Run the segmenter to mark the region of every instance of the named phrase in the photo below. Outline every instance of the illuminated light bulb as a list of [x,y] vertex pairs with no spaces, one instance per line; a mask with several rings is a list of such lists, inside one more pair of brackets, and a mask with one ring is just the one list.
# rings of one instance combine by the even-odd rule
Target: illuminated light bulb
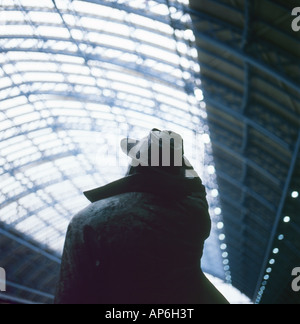
[[293,199],[297,199],[299,196],[299,192],[297,191],[293,191],[291,195]]

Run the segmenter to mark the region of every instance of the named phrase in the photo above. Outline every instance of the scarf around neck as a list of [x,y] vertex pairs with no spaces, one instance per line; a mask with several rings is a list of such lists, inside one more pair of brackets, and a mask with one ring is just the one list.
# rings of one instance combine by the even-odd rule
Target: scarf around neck
[[89,201],[93,203],[105,199],[122,194],[135,192],[140,193],[148,193],[157,195],[169,199],[174,199],[183,198],[195,194],[199,194],[203,197],[206,197],[206,191],[200,178],[186,178],[179,176],[173,176],[166,174],[154,174],[150,173],[148,174],[136,174],[128,176],[102,187],[89,191],[84,192],[84,194]]

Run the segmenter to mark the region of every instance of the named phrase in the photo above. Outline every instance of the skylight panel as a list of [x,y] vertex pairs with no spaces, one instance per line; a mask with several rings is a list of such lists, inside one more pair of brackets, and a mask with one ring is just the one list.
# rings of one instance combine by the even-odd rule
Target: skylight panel
[[81,64],[62,64],[59,66],[61,71],[68,74],[89,75],[90,75],[91,71],[90,68]]
[[46,62],[42,62],[41,64],[37,64],[37,63],[33,61],[28,61],[30,62],[16,62],[15,66],[14,64],[14,68],[16,71],[23,72],[29,71],[48,72],[57,72],[58,68],[57,64],[56,63]]
[[0,210],[0,221],[4,222],[9,225],[15,221],[19,216],[17,213],[17,208],[18,206],[16,202],[14,202],[6,206],[4,205]]
[[177,89],[173,87],[172,87],[157,83],[153,83],[152,86],[153,90],[159,93],[161,93],[168,96],[168,97],[175,98],[176,98],[185,102],[187,101],[187,94],[181,89]]
[[36,194],[32,193],[27,196],[22,198],[19,200],[19,204],[23,206],[24,208],[36,210],[39,208],[44,207],[44,203]]
[[134,86],[128,84],[117,82],[112,82],[111,85],[112,89],[114,89],[121,92],[125,92],[135,94],[137,94],[142,97],[150,98],[153,96],[152,92],[146,89],[140,87]]
[[161,60],[159,61],[164,61],[170,63],[168,64],[178,65],[180,59],[177,54],[171,53],[167,51],[157,48],[153,46],[147,45],[142,45],[138,47],[138,51],[143,54],[147,56],[155,58]]
[[106,113],[111,113],[111,109],[110,106],[100,104],[92,103],[87,103],[85,106],[86,109],[88,110]]
[[68,81],[71,83],[75,83],[84,84],[88,85],[93,86],[96,84],[95,78],[87,76],[79,75],[69,75],[68,77]]
[[[85,13],[95,15],[100,15],[104,17],[112,17],[113,10],[111,7],[107,6],[103,6],[88,2],[82,1],[73,1],[73,5],[75,10],[80,13]],[[117,12],[120,17],[122,15],[118,12]]]
[[19,125],[31,122],[35,120],[41,119],[40,118],[40,114],[36,112],[32,112],[27,114],[21,115],[18,116],[13,119],[15,124],[18,125]]
[[39,72],[27,72],[23,74],[24,81],[30,82],[40,81],[49,82],[62,82],[64,81],[64,77],[63,75],[59,73]]
[[[9,95],[12,97],[16,97],[20,96],[21,93],[19,88],[17,87],[15,83],[14,82],[14,86],[10,88],[6,88],[5,90],[0,91],[0,102],[1,102],[8,98],[8,94]],[[1,130],[1,126],[0,128]]]
[[169,107],[172,107],[184,110],[185,111],[189,112],[189,104],[188,106],[187,102],[181,101],[173,97],[168,96],[160,94],[159,94],[155,97],[161,102],[169,105]]
[[[85,61],[86,60],[82,57],[77,56],[73,55],[59,54],[54,54],[56,55],[51,55],[52,60],[57,62],[59,65],[63,63],[71,63],[84,65]],[[49,60],[49,57],[48,58]]]
[[137,26],[142,26],[155,31],[155,32],[160,31],[158,32],[166,34],[170,35],[173,35],[174,31],[174,29],[168,24],[157,21],[154,20],[143,16],[140,16],[136,14],[129,14],[128,16],[131,23],[135,24]]
[[14,177],[10,176],[9,176],[5,178],[3,176],[1,183],[0,182],[0,187],[1,189],[15,184],[16,181]]
[[40,142],[40,141],[47,140],[52,136],[52,130],[49,128],[44,128],[46,129],[37,130],[28,134],[27,136],[32,140],[35,141],[36,144]]
[[28,13],[28,16],[33,23],[52,24],[50,25],[54,24],[61,25],[63,22],[59,14],[55,12],[36,11],[32,11]]
[[18,37],[19,36],[29,36],[33,34],[33,30],[32,27],[25,24],[23,25],[9,25],[1,26],[0,30],[0,34],[2,37],[5,36],[9,37],[12,36]]
[[38,165],[34,165],[36,166],[27,170],[26,171],[26,176],[30,177],[31,180],[34,181],[40,178],[44,178],[44,176],[48,175],[55,174],[58,172],[53,163],[49,162],[42,162]]
[[50,0],[17,0],[19,1],[19,5],[26,7],[36,8],[41,7],[45,9],[53,9],[53,2]]
[[43,240],[49,244],[50,245],[52,244],[52,240],[54,240],[58,239],[61,235],[58,231],[53,228],[49,227],[45,227],[45,229],[41,230],[40,229],[38,230],[34,233],[32,233],[32,237],[36,240],[38,241]]
[[168,36],[168,37],[160,35],[156,33],[139,29],[136,29],[133,35],[137,38],[137,40],[146,41],[158,46],[159,47],[164,47],[170,50],[174,51],[176,47],[176,42],[173,38]]
[[[9,137],[9,134],[7,134],[7,130],[10,130],[11,131],[13,126],[14,126],[11,120],[5,120],[0,122],[0,132],[3,132],[0,134],[1,138],[4,138]],[[14,133],[13,130],[12,133]],[[5,130],[5,134],[4,132]]]
[[0,77],[0,89],[2,88],[6,88],[11,86],[12,85],[12,81],[7,77]]
[[25,191],[25,188],[17,181],[13,181],[8,185],[2,188],[2,193],[8,197],[13,199],[14,197],[19,195],[20,194]]
[[12,118],[17,116],[24,115],[28,113],[30,113],[34,111],[34,109],[31,105],[27,104],[25,105],[20,105],[20,106],[9,109],[6,112],[6,114],[8,118]]
[[31,62],[36,61],[49,61],[49,54],[45,53],[36,52],[16,51],[9,51],[6,55],[8,61],[14,61],[18,62],[23,61]]
[[157,4],[157,3],[153,1],[149,1],[150,11],[156,14],[164,16],[168,16],[170,12],[168,6],[164,4]]
[[84,29],[91,29],[101,31],[103,31],[103,29],[108,22],[107,21],[103,19],[104,20],[95,17],[95,18],[88,17],[84,17],[80,19],[80,24],[86,28]]
[[38,217],[34,216],[32,216],[27,218],[21,222],[16,224],[15,227],[18,230],[24,233],[24,232],[28,234],[29,235],[31,235],[38,230],[38,231],[42,231],[46,229],[45,223],[41,221]]
[[[138,120],[142,120],[146,118],[143,118],[143,116],[144,114],[140,112],[132,111],[127,111],[126,114],[127,117],[133,119],[138,119],[135,121],[131,123],[138,124],[139,124]],[[148,125],[157,125],[161,124],[161,122],[159,118],[155,116],[147,116],[147,119]]]
[[7,155],[6,159],[7,159],[8,162],[10,162],[23,158],[23,157],[37,152],[37,148],[35,147],[27,147],[29,148],[25,148],[11,154]]
[[27,100],[26,97],[22,96],[21,96],[19,97],[18,97],[10,99],[8,97],[8,99],[1,102],[1,110],[4,110],[8,108],[17,107],[21,105],[27,104]]
[[4,141],[0,144],[2,146],[3,144],[3,147],[1,147],[1,156],[5,157],[6,156],[15,152],[19,151],[21,146],[22,146],[22,148],[30,147],[32,145],[31,141],[25,140],[27,139],[23,136],[21,136],[19,137]]
[[79,191],[74,186],[74,184],[63,182],[65,183],[59,183],[52,185],[46,189],[46,191],[47,193],[52,195],[53,198],[59,201],[61,201],[62,197],[64,197],[66,194],[74,196],[78,196],[79,195]]
[[[16,10],[10,11],[8,11],[4,9],[0,11],[0,24],[5,24],[9,22],[24,22],[24,14],[21,12]],[[4,6],[2,3],[3,2],[2,0],[1,5]]]
[[102,46],[106,46],[110,48],[120,48],[131,51],[135,51],[136,45],[133,41],[119,37],[113,35],[109,35],[98,33],[90,32],[92,33],[88,33],[87,37],[89,41],[94,42]]
[[45,26],[40,26],[38,27],[37,28],[37,32],[41,37],[58,38],[63,38],[68,39],[70,36],[69,30],[63,27]]
[[80,101],[77,101],[71,98],[69,100],[65,100],[63,97],[58,100],[59,96],[58,98],[53,98],[51,101],[51,98],[48,99],[47,104],[46,104],[48,108],[68,108],[73,109],[82,110],[84,106]]

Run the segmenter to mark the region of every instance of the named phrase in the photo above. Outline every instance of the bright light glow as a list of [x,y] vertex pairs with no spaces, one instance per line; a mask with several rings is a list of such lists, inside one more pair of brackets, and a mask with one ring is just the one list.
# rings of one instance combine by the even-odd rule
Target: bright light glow
[[216,207],[214,211],[215,215],[221,215],[222,211],[221,208],[217,207],[217,209]]
[[195,92],[196,99],[199,101],[202,101],[204,99],[202,90],[198,89],[196,89]]
[[208,274],[205,274],[206,276],[210,281],[223,295],[230,303],[231,304],[252,304],[251,300],[248,297],[243,294],[238,290],[231,285],[226,283],[220,279],[219,279]]
[[299,196],[299,192],[297,191],[293,191],[291,195],[292,198],[297,199]]
[[219,237],[220,242],[221,241],[224,241],[226,237],[224,234],[221,234]]
[[226,250],[227,249],[227,245],[225,244],[221,244],[220,248],[222,249],[220,250]]
[[207,169],[208,173],[211,175],[215,174],[216,171],[214,166],[208,166]]
[[227,252],[223,252],[222,255],[223,258],[227,258],[228,257],[228,253]]
[[217,198],[219,195],[219,191],[216,189],[212,190],[212,194],[211,192],[212,196],[212,197]]
[[292,220],[291,219],[289,216],[285,216],[283,220],[285,224],[286,223],[288,223]]
[[224,228],[224,223],[223,222],[219,222],[218,224],[217,222],[217,228],[220,230]]
[[208,144],[212,143],[211,142],[210,136],[207,134],[203,134],[205,135],[202,135],[201,140],[204,142],[202,143]]

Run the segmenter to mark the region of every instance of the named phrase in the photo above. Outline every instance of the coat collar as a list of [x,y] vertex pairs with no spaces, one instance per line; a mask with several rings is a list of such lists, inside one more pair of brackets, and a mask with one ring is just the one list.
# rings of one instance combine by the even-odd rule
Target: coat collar
[[105,186],[89,191],[84,192],[84,194],[89,201],[93,203],[98,201],[104,199],[126,193],[134,192],[155,194],[168,199],[175,199],[188,196],[194,193],[199,193],[206,195],[204,186],[202,184],[200,178],[195,178],[191,179],[167,175],[153,176],[153,174],[136,174],[134,175],[128,176]]

